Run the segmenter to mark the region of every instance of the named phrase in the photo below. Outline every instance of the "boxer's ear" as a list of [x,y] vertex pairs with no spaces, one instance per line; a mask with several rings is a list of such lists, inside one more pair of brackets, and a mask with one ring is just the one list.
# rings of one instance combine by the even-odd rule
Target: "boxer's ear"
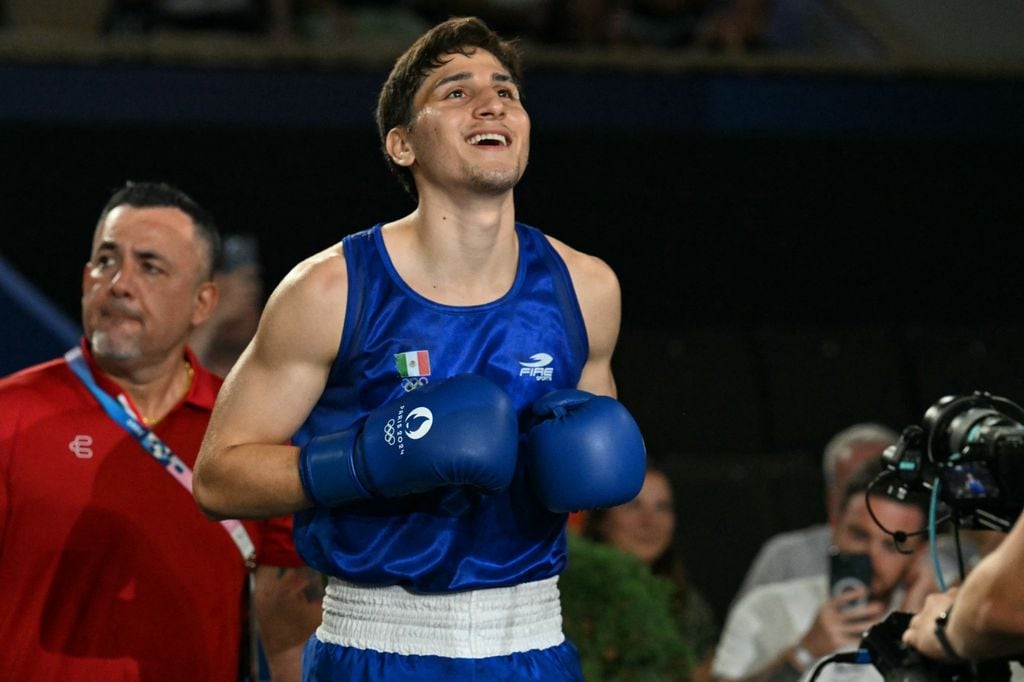
[[408,132],[404,127],[397,126],[389,131],[385,140],[385,147],[388,155],[395,164],[404,167],[409,167],[415,162],[415,153],[408,138]]

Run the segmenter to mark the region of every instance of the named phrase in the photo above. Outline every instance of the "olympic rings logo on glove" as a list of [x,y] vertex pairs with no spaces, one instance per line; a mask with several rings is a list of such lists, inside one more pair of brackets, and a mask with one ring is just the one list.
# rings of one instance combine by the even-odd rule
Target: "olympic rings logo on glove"
[[384,440],[389,445],[394,445],[396,441],[396,423],[394,419],[390,419],[384,426]]

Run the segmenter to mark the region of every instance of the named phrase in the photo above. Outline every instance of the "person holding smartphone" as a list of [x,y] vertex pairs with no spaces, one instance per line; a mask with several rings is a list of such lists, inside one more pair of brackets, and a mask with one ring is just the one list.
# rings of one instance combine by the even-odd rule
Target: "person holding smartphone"
[[[856,647],[863,633],[901,603],[905,583],[927,543],[913,536],[898,549],[892,538],[872,520],[865,492],[884,466],[880,457],[863,463],[850,479],[843,494],[838,521],[833,532],[832,574],[822,574],[759,586],[740,599],[729,612],[712,666],[712,679],[720,681],[797,680],[821,657]],[[924,499],[896,500],[877,488],[871,490],[871,509],[886,529],[913,532],[925,527],[926,514]],[[873,666],[860,666],[856,679],[882,679]]]

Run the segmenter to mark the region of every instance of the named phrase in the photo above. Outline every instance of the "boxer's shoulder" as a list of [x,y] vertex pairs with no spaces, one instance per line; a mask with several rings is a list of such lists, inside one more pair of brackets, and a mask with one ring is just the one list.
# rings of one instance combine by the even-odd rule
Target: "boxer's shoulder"
[[312,306],[325,303],[330,304],[335,301],[344,299],[347,293],[347,285],[348,273],[342,247],[338,244],[311,256],[300,262],[285,276],[272,294],[270,304],[279,299],[289,303],[302,299]]
[[578,293],[583,289],[588,291],[593,290],[593,294],[599,297],[604,296],[618,296],[619,286],[617,278],[611,267],[604,261],[598,257],[580,251],[549,235],[544,235],[548,242],[555,251],[561,257],[569,272]]
[[[273,351],[292,347],[291,354],[299,347],[312,357],[332,362],[337,351],[344,322],[348,289],[348,276],[344,256],[339,244],[303,260],[287,274],[269,298],[256,338],[259,348]],[[303,343],[295,344],[295,339],[301,339]]]

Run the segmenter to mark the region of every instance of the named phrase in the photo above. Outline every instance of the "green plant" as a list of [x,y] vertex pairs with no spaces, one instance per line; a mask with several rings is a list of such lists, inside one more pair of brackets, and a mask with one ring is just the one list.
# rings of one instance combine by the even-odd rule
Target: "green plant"
[[569,534],[568,567],[560,577],[564,631],[579,651],[585,678],[590,682],[661,682],[687,679],[694,659],[691,647],[683,638],[672,613],[673,587],[668,581],[655,576],[636,558],[610,547]]

